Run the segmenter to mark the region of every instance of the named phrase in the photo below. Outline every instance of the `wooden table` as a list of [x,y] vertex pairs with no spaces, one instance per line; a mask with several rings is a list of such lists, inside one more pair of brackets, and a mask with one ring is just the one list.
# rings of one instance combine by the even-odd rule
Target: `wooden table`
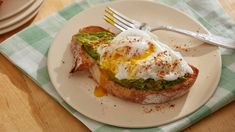
[[[9,132],[18,131],[27,132],[31,131],[35,132],[42,131],[70,131],[74,132],[83,131],[89,131],[88,128],[70,114],[32,81],[19,70],[4,57],[0,54],[0,132]],[[219,131],[235,131],[235,101],[222,109],[218,111],[194,125],[190,127],[185,130],[187,132],[210,131],[212,132]],[[0,42],[29,25],[42,19],[52,13],[62,8],[72,2],[72,0],[45,0],[38,14],[29,22],[23,26],[13,31],[0,36]],[[235,19],[235,0],[220,0],[223,6],[230,15]]]

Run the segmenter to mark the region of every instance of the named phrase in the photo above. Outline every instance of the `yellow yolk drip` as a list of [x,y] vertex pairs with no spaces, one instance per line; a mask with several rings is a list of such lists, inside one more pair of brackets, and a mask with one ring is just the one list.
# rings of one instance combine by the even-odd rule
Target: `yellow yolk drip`
[[108,80],[108,78],[106,77],[107,76],[102,73],[104,72],[101,72],[99,85],[95,87],[94,94],[96,97],[102,97],[106,95],[107,95],[107,93],[105,89],[104,90],[104,86]]

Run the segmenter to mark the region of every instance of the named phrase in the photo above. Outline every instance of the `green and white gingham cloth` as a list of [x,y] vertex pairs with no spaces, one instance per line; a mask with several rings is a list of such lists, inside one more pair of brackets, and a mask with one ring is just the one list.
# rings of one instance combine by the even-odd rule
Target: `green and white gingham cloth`
[[[39,22],[30,26],[22,31],[16,34],[0,44],[0,52],[32,79],[44,90],[57,101],[74,116],[84,123],[90,130],[97,132],[106,132],[113,131],[117,132],[122,131],[129,132],[135,132],[174,131],[179,131],[186,128],[231,102],[235,99],[235,54],[234,50],[222,49],[222,75],[217,89],[212,98],[201,108],[192,114],[182,119],[169,124],[154,128],[138,129],[130,129],[120,128],[103,124],[87,118],[85,117],[65,103],[55,90],[49,78],[47,68],[47,57],[48,49],[56,34],[67,21],[76,14],[89,7],[100,3],[107,2],[107,0],[91,0],[83,1],[79,0]],[[226,13],[218,1],[214,0],[154,0],[157,2],[165,3],[165,4],[176,7],[178,9],[182,10],[202,23],[211,33],[228,37],[235,38],[235,23]]]

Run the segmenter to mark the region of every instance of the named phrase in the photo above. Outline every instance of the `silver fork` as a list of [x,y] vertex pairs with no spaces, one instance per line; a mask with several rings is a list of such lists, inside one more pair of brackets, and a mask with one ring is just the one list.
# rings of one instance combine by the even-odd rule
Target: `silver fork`
[[130,28],[134,28],[142,30],[152,31],[161,30],[165,30],[174,32],[182,34],[193,37],[204,42],[208,42],[207,43],[227,48],[235,49],[235,40],[234,40],[227,38],[210,34],[205,34],[191,31],[182,29],[174,28],[176,27],[161,25],[163,26],[151,25],[150,25],[146,23],[142,23],[135,20],[129,18],[115,10],[109,7],[106,7],[105,10],[106,14],[104,16],[104,20],[117,28],[122,31],[126,30]]

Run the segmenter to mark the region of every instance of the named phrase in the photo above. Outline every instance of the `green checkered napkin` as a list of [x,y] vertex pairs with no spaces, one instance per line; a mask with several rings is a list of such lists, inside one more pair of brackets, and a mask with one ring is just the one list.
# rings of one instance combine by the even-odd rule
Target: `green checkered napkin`
[[[142,131],[146,132],[161,131],[179,131],[191,125],[229,103],[235,99],[235,53],[233,50],[221,49],[222,53],[222,62],[223,62],[221,79],[217,90],[211,99],[202,107],[197,111],[189,116],[175,122],[159,127],[143,129],[128,129],[111,126],[96,122],[85,117],[65,103],[55,90],[49,79],[47,68],[47,55],[48,49],[57,32],[58,32],[65,22],[78,13],[87,8],[98,3],[106,2],[107,0],[93,0],[81,1],[76,2],[57,12],[37,23],[32,25],[3,42],[0,46],[0,52],[32,79],[44,90],[56,100],[74,116],[84,123],[89,128],[93,131],[102,131],[106,132],[113,131],[117,132],[122,131],[138,132]],[[228,37],[233,37],[235,40],[235,24],[225,12],[219,3],[215,0],[207,0],[203,1],[193,0],[160,0],[158,1],[175,7],[189,14],[200,22],[212,33]]]

